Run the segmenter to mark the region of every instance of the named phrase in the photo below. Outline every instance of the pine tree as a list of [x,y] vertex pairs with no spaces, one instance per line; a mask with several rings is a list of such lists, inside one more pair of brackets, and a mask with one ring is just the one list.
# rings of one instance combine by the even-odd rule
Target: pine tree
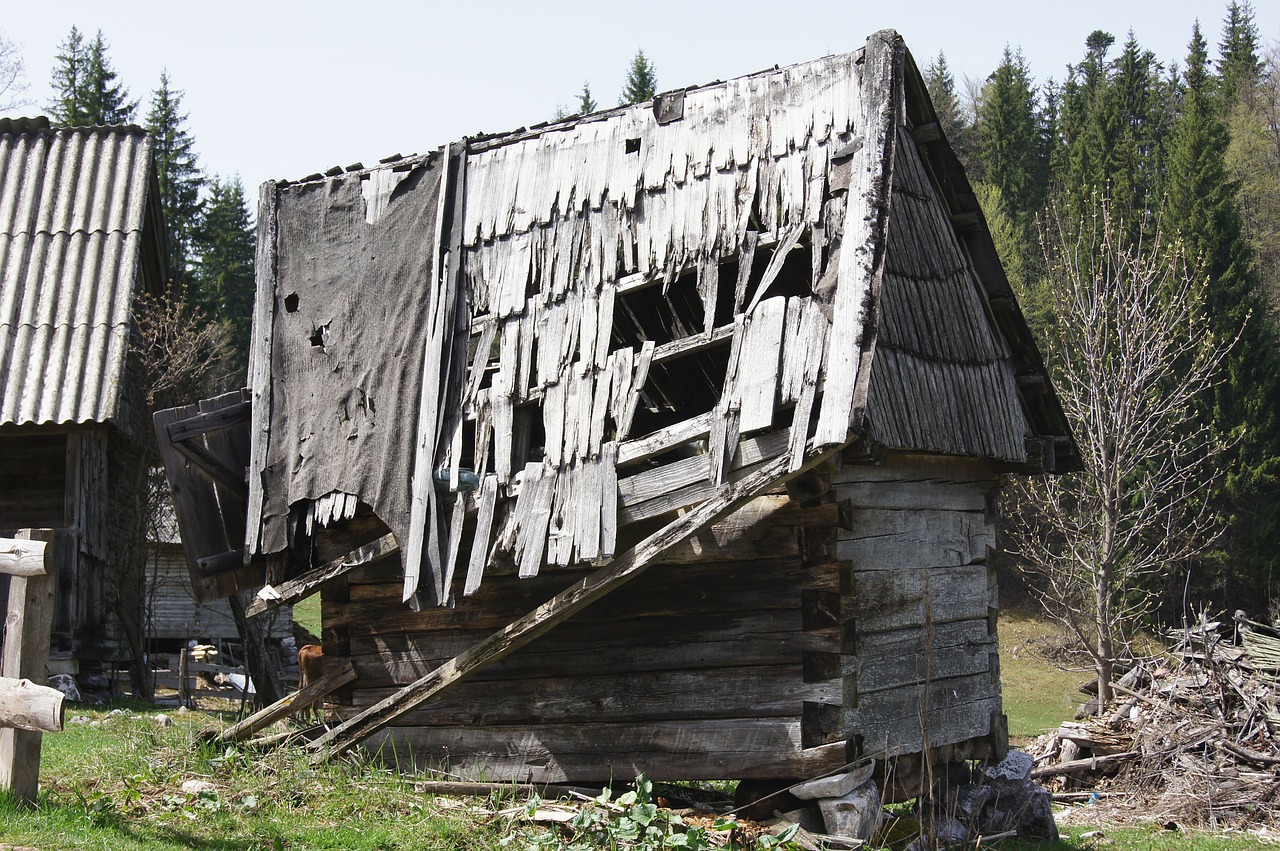
[[1059,171],[1054,175],[1059,190],[1058,204],[1064,217],[1071,222],[1080,219],[1091,206],[1095,195],[1102,193],[1105,197],[1108,180],[1106,152],[1112,148],[1118,131],[1118,114],[1108,107],[1107,98],[1110,81],[1107,54],[1116,39],[1109,33],[1095,29],[1087,38],[1085,57],[1081,63],[1068,66],[1068,75],[1062,89],[1060,119],[1063,147]]
[[90,123],[87,104],[85,103],[87,68],[87,50],[81,34],[73,25],[68,35],[60,45],[51,77],[51,86],[55,93],[47,108],[51,122],[65,126],[83,126]]
[[980,179],[981,175],[976,171],[981,165],[976,156],[972,123],[958,95],[954,78],[948,66],[945,55],[940,52],[936,61],[930,63],[925,72],[925,81],[941,128],[950,146],[967,170]]
[[162,71],[158,87],[153,92],[145,126],[153,139],[153,150],[165,220],[167,241],[166,250],[170,277],[180,285],[186,285],[187,269],[194,235],[199,223],[201,205],[199,196],[204,180],[194,149],[194,140],[185,128],[188,115],[181,111],[182,91],[172,88],[166,71]]
[[977,109],[976,132],[978,143],[978,157],[985,180],[997,190],[1016,226],[1028,234],[1035,216],[1044,205],[1046,190],[1047,165],[1044,160],[1036,91],[1027,65],[1020,51],[1014,54],[1007,46],[1000,64],[983,87]]
[[1243,3],[1233,0],[1229,3],[1219,48],[1220,57],[1218,66],[1221,94],[1229,105],[1250,97],[1258,85],[1263,66],[1258,53],[1259,39],[1252,5],[1247,0]]
[[66,126],[114,125],[128,123],[133,120],[137,107],[137,101],[129,102],[127,89],[117,81],[117,75],[107,56],[107,47],[102,32],[98,31],[93,41],[87,43],[74,25],[60,47],[50,84],[56,93],[48,105],[51,121]]
[[656,69],[646,56],[643,50],[638,50],[628,68],[625,84],[620,105],[636,104],[652,100],[657,95],[657,86]]
[[197,257],[192,273],[191,289],[195,305],[207,314],[229,325],[237,368],[243,369],[247,364],[254,295],[254,266],[256,234],[240,178],[223,180],[216,176],[209,183],[203,214],[194,244]]
[[132,122],[136,113],[138,103],[128,99],[128,90],[117,81],[117,75],[107,56],[107,47],[100,29],[87,50],[86,88],[92,124],[117,125]]
[[1231,605],[1260,605],[1273,575],[1280,569],[1280,365],[1273,329],[1266,316],[1252,254],[1242,232],[1234,187],[1226,168],[1227,133],[1215,93],[1218,83],[1209,73],[1206,45],[1198,24],[1194,28],[1183,80],[1181,110],[1176,122],[1170,155],[1164,226],[1182,237],[1194,261],[1209,283],[1207,303],[1213,333],[1221,340],[1240,336],[1228,359],[1224,379],[1205,406],[1206,415],[1223,437],[1232,440],[1225,488],[1211,497],[1229,521],[1220,576],[1215,577]]
[[598,105],[591,93],[588,82],[584,80],[583,85],[578,97],[578,114],[584,114],[594,112]]

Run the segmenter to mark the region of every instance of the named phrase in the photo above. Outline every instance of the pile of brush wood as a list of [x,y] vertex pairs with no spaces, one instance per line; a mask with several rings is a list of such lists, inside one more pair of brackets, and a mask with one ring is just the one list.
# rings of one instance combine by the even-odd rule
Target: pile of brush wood
[[1164,820],[1209,824],[1240,822],[1280,824],[1280,633],[1274,627],[1250,621],[1239,611],[1226,625],[1203,618],[1194,626],[1171,634],[1172,646],[1167,656],[1134,665],[1113,686],[1115,699],[1099,713],[1080,723],[1069,722],[1041,741],[1033,777],[1062,790],[1056,801],[1091,801],[1114,795],[1124,796],[1130,806],[1141,804],[1145,814]]

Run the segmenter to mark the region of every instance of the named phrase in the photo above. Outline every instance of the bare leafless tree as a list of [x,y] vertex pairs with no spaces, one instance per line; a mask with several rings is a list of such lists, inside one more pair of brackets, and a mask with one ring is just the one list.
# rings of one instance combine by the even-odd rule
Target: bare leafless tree
[[[135,296],[130,360],[145,393],[143,434],[150,434],[151,415],[157,410],[189,402],[225,388],[231,356],[229,329],[192,309],[180,294],[161,297]],[[115,609],[133,660],[129,671],[134,693],[148,698],[152,691],[146,660],[147,624],[150,620],[146,578],[148,539],[159,540],[155,533],[166,513],[167,488],[157,487],[158,450],[152,440],[134,448],[134,456],[120,461],[121,485],[113,491],[107,510],[117,553],[109,577]]]
[[1105,204],[1098,204],[1082,223],[1052,222],[1043,241],[1057,320],[1049,333],[1057,388],[1080,449],[1084,470],[1064,476],[1022,479],[1014,486],[1007,532],[1011,552],[1043,580],[1036,584],[1047,613],[1061,620],[1087,648],[1098,673],[1100,706],[1110,698],[1114,664],[1129,653],[1134,631],[1153,606],[1141,582],[1204,551],[1221,531],[1205,497],[1222,472],[1217,463],[1224,447],[1196,406],[1215,383],[1223,358],[1235,341],[1213,338],[1204,311],[1204,281],[1195,279],[1181,246],[1155,240],[1139,245],[1126,244]]
[[30,101],[24,97],[27,87],[25,76],[25,65],[20,46],[0,32],[0,113],[8,112],[29,105]]

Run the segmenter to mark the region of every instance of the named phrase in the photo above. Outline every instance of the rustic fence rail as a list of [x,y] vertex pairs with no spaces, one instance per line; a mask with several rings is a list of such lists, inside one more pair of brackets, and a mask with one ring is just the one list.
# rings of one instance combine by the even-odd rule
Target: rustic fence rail
[[56,581],[54,530],[49,529],[19,530],[17,539],[0,538],[0,572],[11,576],[5,622],[3,652],[0,662],[0,735],[0,788],[27,802],[34,802],[37,794],[43,731],[55,732],[62,730],[63,710],[61,693],[37,684],[45,682],[55,601]]

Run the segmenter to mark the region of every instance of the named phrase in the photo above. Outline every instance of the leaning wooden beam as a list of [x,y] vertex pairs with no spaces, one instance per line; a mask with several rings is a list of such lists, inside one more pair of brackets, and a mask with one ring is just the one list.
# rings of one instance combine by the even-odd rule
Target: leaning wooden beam
[[63,729],[64,709],[64,695],[59,690],[36,684],[29,680],[0,677],[0,726],[32,731],[59,732]]
[[273,723],[310,705],[331,692],[355,680],[358,676],[348,660],[338,669],[330,672],[301,690],[294,692],[223,731],[218,735],[217,740],[224,742],[234,742],[246,738],[255,732]]
[[214,431],[227,428],[248,420],[251,414],[251,402],[247,400],[214,410],[199,413],[174,422],[167,426],[170,441],[176,443]]
[[416,681],[337,726],[307,747],[314,751],[310,760],[317,765],[352,748],[370,735],[471,674],[511,654],[638,575],[661,553],[728,515],[762,493],[829,458],[838,450],[838,446],[814,453],[800,471],[788,472],[788,457],[784,454],[746,478],[723,486],[718,494],[647,538],[607,565]]
[[52,549],[47,549],[44,541],[22,539],[0,538],[0,574],[24,577],[41,576],[47,574],[49,566],[47,562]]
[[245,610],[246,618],[258,615],[283,605],[293,604],[315,592],[325,583],[354,569],[368,564],[399,551],[399,545],[391,532],[378,539],[297,578],[286,582],[277,587],[265,586]]

